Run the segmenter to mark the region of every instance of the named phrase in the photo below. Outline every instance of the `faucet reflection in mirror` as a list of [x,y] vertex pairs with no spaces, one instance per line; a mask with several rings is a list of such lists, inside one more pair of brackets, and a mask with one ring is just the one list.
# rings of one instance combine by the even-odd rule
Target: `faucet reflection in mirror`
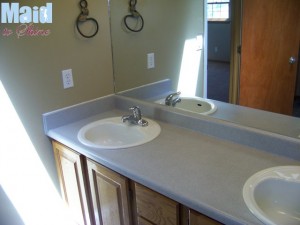
[[[175,92],[177,93],[172,93],[167,96],[165,100],[165,105],[169,106],[173,106],[173,108],[176,104],[177,103],[181,101],[181,100],[179,96],[181,93],[182,92]],[[173,97],[177,96],[176,98]]]

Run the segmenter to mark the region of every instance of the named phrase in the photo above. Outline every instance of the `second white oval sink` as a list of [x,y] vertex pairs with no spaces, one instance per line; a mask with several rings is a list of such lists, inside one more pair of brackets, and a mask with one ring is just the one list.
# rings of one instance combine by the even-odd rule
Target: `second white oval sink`
[[147,118],[148,126],[144,127],[121,122],[121,117],[109,117],[111,118],[102,119],[88,124],[81,128],[78,133],[78,140],[83,144],[90,147],[105,149],[118,149],[131,147],[140,145],[148,142],[154,139],[160,134],[161,130],[159,124],[152,120]]
[[279,167],[275,167],[260,171],[249,178],[245,184],[243,190],[243,197],[248,208],[257,218],[267,225],[300,225],[300,166],[281,166]]

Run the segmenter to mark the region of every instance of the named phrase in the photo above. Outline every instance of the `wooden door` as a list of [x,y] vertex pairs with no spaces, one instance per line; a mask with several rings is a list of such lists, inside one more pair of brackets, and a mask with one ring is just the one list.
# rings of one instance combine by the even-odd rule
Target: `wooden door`
[[290,115],[292,115],[297,68],[297,63],[293,64],[289,64],[289,58],[293,56],[298,59],[300,28],[300,0],[243,0],[242,33],[241,73],[240,74],[240,89],[239,104],[245,106]]
[[73,219],[80,225],[91,225],[88,206],[88,202],[86,189],[87,190],[83,174],[83,160],[82,156],[63,145],[57,142],[53,142],[53,148],[60,182],[61,190],[63,198],[71,211]]
[[91,193],[95,224],[98,225],[131,225],[131,215],[129,197],[129,182],[127,178],[97,163],[87,159],[88,172],[89,176]]

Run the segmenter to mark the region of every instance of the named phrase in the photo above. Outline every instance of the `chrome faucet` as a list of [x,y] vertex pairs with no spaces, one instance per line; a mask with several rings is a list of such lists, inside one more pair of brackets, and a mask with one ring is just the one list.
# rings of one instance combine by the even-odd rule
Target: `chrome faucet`
[[121,120],[123,121],[121,122],[125,122],[127,121],[131,124],[133,124],[141,126],[146,126],[148,125],[148,121],[147,121],[143,119],[142,120],[142,116],[140,108],[137,106],[132,106],[134,107],[130,107],[129,110],[132,110],[132,115],[126,115],[122,116]]
[[[165,101],[165,105],[169,106],[173,106],[174,107],[177,103],[181,101],[180,97],[179,96],[182,93],[180,92],[177,92],[170,94],[166,97]],[[176,98],[173,97],[177,96]]]

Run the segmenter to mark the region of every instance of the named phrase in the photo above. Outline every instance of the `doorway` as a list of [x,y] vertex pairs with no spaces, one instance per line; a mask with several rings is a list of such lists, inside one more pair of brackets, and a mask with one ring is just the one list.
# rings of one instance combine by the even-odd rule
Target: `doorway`
[[231,8],[230,0],[217,1],[213,0],[207,0],[207,47],[207,98],[224,102],[229,102],[230,71],[231,41],[231,17],[230,13],[231,11],[230,6]]
[[212,60],[208,60],[207,67],[207,98],[228,103],[229,101],[229,89],[230,69],[230,62],[225,62]]

